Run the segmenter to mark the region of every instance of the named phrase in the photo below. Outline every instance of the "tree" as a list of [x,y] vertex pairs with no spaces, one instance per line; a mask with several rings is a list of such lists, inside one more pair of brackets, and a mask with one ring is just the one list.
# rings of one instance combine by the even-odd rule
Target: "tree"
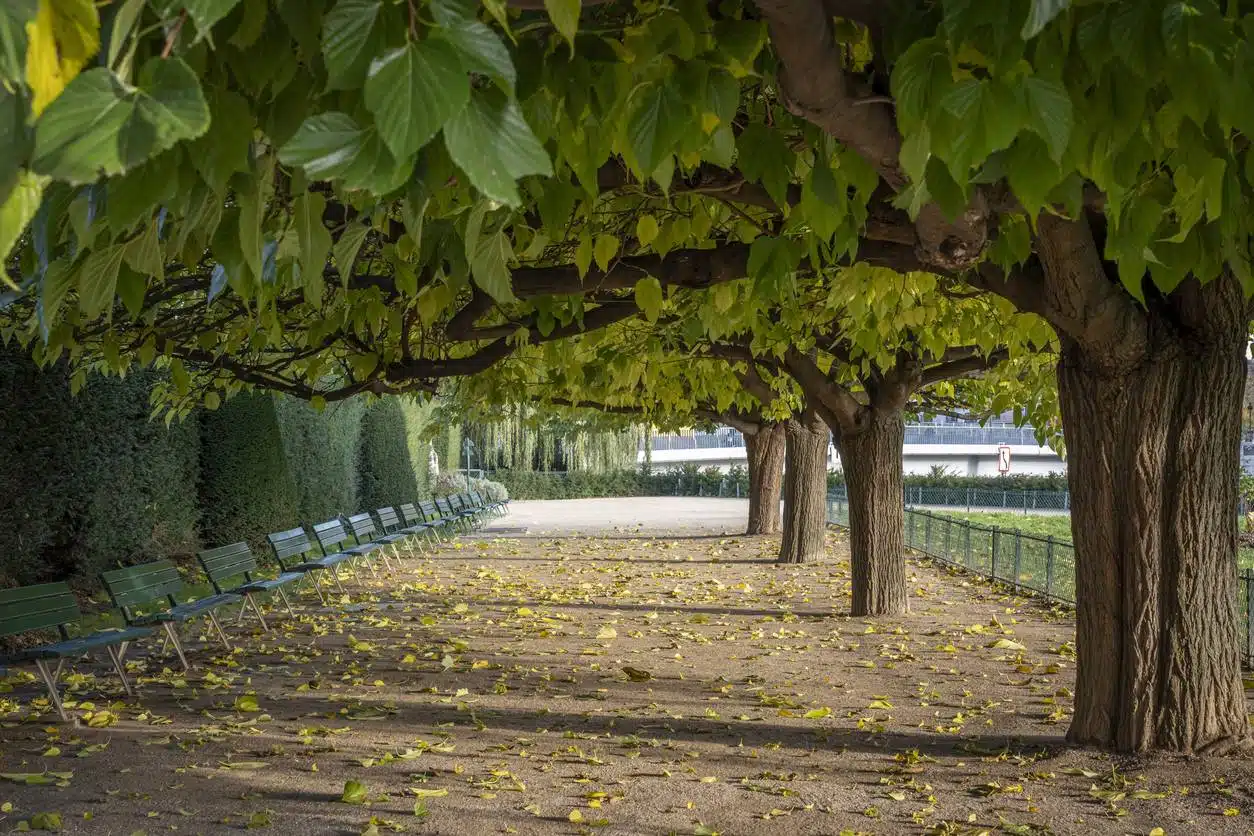
[[[966,3],[769,0],[707,4],[552,3],[552,20],[531,0],[477,6],[456,0],[401,4],[372,0],[135,4],[18,0],[0,10],[0,246],[14,290],[2,327],[48,361],[67,353],[81,366],[119,371],[135,361],[170,367],[166,401],[179,413],[251,384],[318,399],[419,389],[491,366],[525,342],[543,342],[617,322],[629,293],[649,315],[670,292],[749,277],[755,297],[778,299],[802,272],[859,262],[936,274],[951,289],[968,282],[1046,319],[1060,338],[1058,374],[1076,504],[1079,670],[1073,740],[1135,750],[1213,751],[1248,740],[1235,646],[1233,479],[1251,274],[1249,245],[1250,9],[1246,0]],[[84,71],[104,41],[103,62]]]

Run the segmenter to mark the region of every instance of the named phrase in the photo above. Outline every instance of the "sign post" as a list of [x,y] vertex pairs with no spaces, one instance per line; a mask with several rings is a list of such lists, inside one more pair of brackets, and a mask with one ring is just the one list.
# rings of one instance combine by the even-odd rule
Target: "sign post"
[[1011,469],[1011,447],[1005,443],[998,446],[998,468],[999,474],[1005,475],[1009,473]]

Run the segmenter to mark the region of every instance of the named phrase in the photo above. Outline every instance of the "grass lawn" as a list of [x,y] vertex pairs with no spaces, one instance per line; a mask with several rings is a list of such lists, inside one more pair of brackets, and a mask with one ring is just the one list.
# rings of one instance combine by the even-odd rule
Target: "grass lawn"
[[[1072,538],[1069,515],[1061,514],[1027,514],[1008,512],[957,511],[949,516],[968,519],[981,525],[996,526],[1006,529],[1016,529],[1023,532],[1040,536],[1052,536],[1057,539],[1070,542]],[[1238,557],[1239,565],[1243,568],[1254,568],[1254,549],[1240,548]]]

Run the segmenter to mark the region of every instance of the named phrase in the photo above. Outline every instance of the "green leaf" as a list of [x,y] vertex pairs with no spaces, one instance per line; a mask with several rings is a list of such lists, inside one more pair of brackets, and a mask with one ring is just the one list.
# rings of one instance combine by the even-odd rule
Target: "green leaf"
[[953,82],[948,52],[942,39],[935,37],[916,41],[894,63],[891,78],[891,88],[902,130],[907,133],[913,132],[916,126],[925,121],[931,106],[940,99]]
[[368,227],[359,221],[353,221],[342,233],[332,248],[332,252],[336,266],[341,278],[342,285],[346,286],[359,251],[369,231]]
[[284,164],[301,167],[310,179],[336,179],[351,167],[360,155],[365,145],[365,133],[349,115],[337,112],[329,112],[310,116],[305,120],[292,138],[280,149],[279,158]]
[[656,322],[659,317],[664,301],[663,290],[659,282],[655,277],[649,276],[638,281],[635,286],[634,294],[636,303],[650,323]]
[[491,205],[486,201],[480,201],[469,216],[465,235],[466,255],[475,284],[499,302],[506,303],[515,300],[508,263],[513,256],[512,246],[505,232],[497,225],[485,232],[484,226]]
[[1070,6],[1070,0],[1031,0],[1031,6],[1028,17],[1019,35],[1025,40],[1029,40],[1035,37],[1058,15]]
[[384,43],[381,22],[382,0],[339,0],[324,19],[322,33],[322,51],[327,70],[329,90],[345,90],[358,88],[363,84],[372,58],[382,50]]
[[118,275],[126,249],[126,245],[116,244],[90,252],[81,266],[78,277],[79,309],[90,319],[95,319],[111,306],[114,298]]
[[181,4],[195,23],[197,28],[202,35],[207,35],[211,27],[227,15],[241,0],[182,0]]
[[304,283],[307,288],[316,287],[320,288],[327,257],[332,245],[331,235],[324,225],[322,217],[327,202],[325,197],[319,193],[307,192],[296,199],[293,205],[293,221],[300,247],[299,262]]
[[69,259],[59,259],[49,264],[42,277],[40,288],[40,307],[45,336],[55,323],[65,296],[77,274]]
[[523,117],[516,101],[494,88],[475,89],[466,108],[445,126],[444,134],[445,144],[452,159],[469,177],[473,185],[489,198],[516,207],[521,203],[515,180],[531,174],[552,175],[552,166],[549,157]]
[[142,274],[161,279],[164,275],[164,261],[157,229],[157,224],[155,220],[149,222],[144,232],[133,239],[125,246],[125,261],[134,270]]
[[[21,171],[18,176],[17,184],[0,205],[0,262],[5,262],[13,246],[39,209],[44,189],[48,179],[28,171]],[[14,286],[4,270],[0,270],[0,275],[8,285]]]
[[420,43],[412,43],[386,54],[372,63],[364,89],[366,105],[374,115],[379,134],[394,156],[402,159],[413,155],[437,133],[449,119],[465,107],[470,97],[470,83],[457,50],[441,37],[432,37]]
[[224,195],[230,178],[234,173],[248,171],[250,150],[254,129],[254,117],[245,98],[236,93],[223,90],[214,90],[209,97],[211,123],[207,132],[189,147],[189,156],[196,169],[218,195]]
[[648,246],[656,239],[659,232],[659,226],[655,216],[645,214],[639,217],[636,228],[636,235],[637,239],[642,246]]
[[637,172],[643,179],[657,169],[664,157],[673,151],[686,130],[690,129],[688,108],[681,97],[665,83],[656,83],[641,90],[633,101],[627,127],[628,139],[637,167]]
[[1031,127],[1047,144],[1050,155],[1055,162],[1060,162],[1069,142],[1074,122],[1072,101],[1066,89],[1061,83],[1034,76],[1024,79],[1023,84]]
[[363,783],[355,780],[347,780],[341,798],[341,802],[352,804],[364,804],[368,797],[368,793],[367,789]]
[[[491,77],[506,93],[513,93],[517,78],[516,70],[507,48],[498,35],[487,25],[472,19],[449,19],[440,22],[443,28],[440,34],[458,50],[465,70]],[[439,21],[440,15],[438,3],[434,8]]]
[[4,201],[17,182],[22,163],[29,156],[29,132],[26,126],[26,115],[23,100],[0,85],[0,202]]
[[31,168],[38,173],[73,183],[94,182],[100,174],[115,175],[135,167],[178,142],[200,136],[209,127],[210,113],[193,71],[180,58],[154,59],[145,64],[139,89],[124,84],[106,68],[95,68],[77,76],[40,116],[35,125],[35,147]]
[[581,0],[544,0],[544,6],[553,24],[558,31],[573,48],[575,36],[578,29],[581,6]]
[[620,245],[618,237],[613,235],[603,234],[596,237],[593,250],[594,258],[599,268],[603,271],[607,271],[611,261],[617,253]]

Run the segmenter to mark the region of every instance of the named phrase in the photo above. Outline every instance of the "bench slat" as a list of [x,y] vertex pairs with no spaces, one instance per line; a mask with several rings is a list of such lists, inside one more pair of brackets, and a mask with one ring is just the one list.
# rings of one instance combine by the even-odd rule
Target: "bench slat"
[[81,614],[76,600],[67,583],[59,582],[0,590],[0,637],[30,631],[59,627],[77,620]]
[[183,580],[177,569],[170,561],[162,560],[130,567],[102,572],[101,579],[114,603],[118,608],[129,608],[140,607],[156,601],[162,601],[181,592],[184,586]]

